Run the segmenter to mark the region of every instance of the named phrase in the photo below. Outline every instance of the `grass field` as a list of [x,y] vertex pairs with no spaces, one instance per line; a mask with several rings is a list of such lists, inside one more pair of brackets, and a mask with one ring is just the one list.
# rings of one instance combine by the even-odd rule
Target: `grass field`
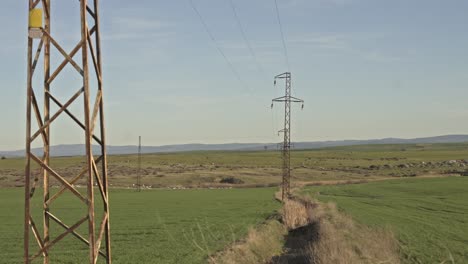
[[[468,143],[461,144],[429,144],[407,145],[374,145],[341,147],[312,150],[294,150],[291,156],[291,163],[294,170],[294,183],[305,183],[315,181],[328,181],[358,179],[375,179],[385,177],[409,177],[425,175],[436,175],[447,174],[460,175],[467,168],[468,164],[465,160],[468,152]],[[219,182],[225,177],[235,177],[245,182],[236,186],[266,186],[280,183],[281,175],[280,153],[276,151],[259,151],[249,152],[227,151],[202,151],[196,152],[156,154],[142,155],[142,183],[152,188],[183,187],[230,186]],[[118,155],[109,157],[109,169],[110,185],[115,186],[129,187],[134,184],[137,173],[137,155]],[[5,187],[22,186],[24,181],[24,160],[20,158],[12,158],[0,161],[0,185]],[[60,174],[69,177],[75,176],[84,167],[84,157],[57,157],[52,159],[51,164]]]
[[450,263],[451,255],[456,263],[468,263],[468,177],[448,177],[446,178],[390,180],[386,181],[351,185],[307,187],[304,192],[322,201],[331,201],[336,203],[340,209],[351,215],[357,221],[367,225],[389,227],[397,234],[402,252],[402,258],[405,263]]
[[[138,193],[132,190],[124,190],[112,189],[110,193],[111,205],[111,219],[113,263],[205,263],[208,255],[223,248],[246,234],[249,228],[262,222],[281,205],[272,198],[276,188],[259,188],[255,189],[207,190],[148,190]],[[19,188],[2,188],[0,192],[0,263],[22,263],[23,231],[23,190]],[[69,237],[56,249],[52,251],[53,263],[85,263],[87,251],[85,247],[72,251],[67,249],[73,245],[82,245],[73,237]],[[84,209],[70,194],[59,199],[51,210],[62,217],[69,226],[85,215]],[[53,237],[64,231],[51,224]],[[35,214],[36,222],[41,223],[40,215]],[[40,202],[35,200],[35,208],[39,207]],[[86,223],[80,230],[82,231],[87,228]]]
[[[248,187],[276,185],[281,181],[280,153],[276,151],[234,152],[209,151],[142,155],[142,183],[153,190],[144,190],[141,194],[129,189],[114,187],[132,187],[137,175],[137,155],[109,156],[109,179],[111,187],[111,223],[114,263],[195,263],[201,263],[211,254],[245,235],[249,227],[259,223],[281,206],[272,199],[275,188],[240,189],[168,190],[176,188],[225,187]],[[370,181],[365,184],[307,187],[305,192],[315,195],[320,200],[336,202],[341,209],[363,224],[374,226],[390,226],[398,236],[402,250],[402,257],[406,263],[437,263],[450,259],[450,253],[457,263],[468,263],[468,222],[468,177],[453,177],[418,179],[419,176],[450,176],[468,174],[468,143],[460,144],[382,145],[340,147],[312,150],[297,150],[292,153],[293,183],[299,185],[347,182],[351,180]],[[24,181],[24,158],[8,158],[0,161],[0,253],[0,263],[20,263],[22,246],[23,190],[12,186],[22,186]],[[85,209],[69,195],[58,199],[51,209],[70,225],[80,216],[84,216]],[[54,157],[50,163],[56,171],[68,179],[76,175],[84,165],[83,157]],[[75,241],[71,237],[52,255],[61,263],[67,263],[85,256],[86,248],[73,252],[65,251]],[[242,184],[224,184],[219,182],[227,176],[242,180]],[[56,235],[63,230],[53,226],[52,233]],[[35,214],[36,223],[43,223],[39,215]],[[42,204],[36,199],[34,206],[38,209]],[[39,198],[42,194],[36,193],[35,198]],[[35,168],[34,173],[39,174],[39,170]]]

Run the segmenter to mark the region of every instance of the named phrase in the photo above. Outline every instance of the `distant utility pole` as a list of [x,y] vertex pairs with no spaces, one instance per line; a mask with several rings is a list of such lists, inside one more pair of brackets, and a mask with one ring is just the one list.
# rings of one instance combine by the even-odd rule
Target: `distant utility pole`
[[137,191],[140,192],[141,190],[141,136],[139,136],[138,156],[138,163],[137,180]]
[[278,79],[285,79],[285,96],[274,98],[272,101],[271,107],[273,108],[274,102],[284,102],[285,107],[284,122],[284,128],[278,132],[283,133],[284,137],[282,148],[282,173],[283,171],[282,180],[282,200],[284,201],[286,197],[290,195],[290,186],[291,170],[290,163],[291,133],[291,103],[302,103],[302,109],[304,106],[304,100],[291,96],[291,72],[286,72],[275,76],[274,81],[275,86]]

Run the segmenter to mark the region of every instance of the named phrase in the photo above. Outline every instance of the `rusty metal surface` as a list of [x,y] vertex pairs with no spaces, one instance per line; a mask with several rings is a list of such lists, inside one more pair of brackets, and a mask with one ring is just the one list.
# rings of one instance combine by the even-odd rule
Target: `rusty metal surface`
[[[71,52],[67,53],[56,39],[51,28],[51,17],[54,13],[50,0],[29,0],[29,11],[42,7],[44,18],[43,28],[41,26],[42,37],[36,40],[28,36],[27,103],[25,185],[24,251],[24,263],[38,262],[41,258],[43,263],[49,263],[50,252],[62,239],[70,235],[75,237],[77,242],[76,249],[80,248],[83,243],[89,247],[89,263],[96,263],[100,255],[107,263],[111,263],[111,258],[107,161],[104,118],[101,47],[100,42],[99,5],[98,0],[90,0],[70,1],[70,5],[79,5],[81,34],[79,42]],[[68,127],[69,131],[75,129],[84,133],[86,149],[86,161],[80,173],[72,178],[66,178],[53,168],[50,162],[50,149],[51,133],[56,133],[50,126],[61,116],[68,117],[75,123],[77,127]],[[53,93],[52,87],[56,77],[61,75],[62,71],[67,64],[71,64],[82,78],[82,86],[67,102],[61,102]],[[71,192],[75,198],[82,202],[86,208],[83,212],[83,216],[70,225],[63,222],[60,215],[56,215],[51,208],[55,200],[67,191]],[[40,179],[43,183],[42,212],[42,219],[33,219],[31,201],[35,196],[35,190]],[[80,121],[70,108],[71,103],[77,104],[80,96],[83,100],[82,107],[84,120]],[[33,82],[36,68],[41,55],[43,59],[43,82]],[[95,198],[103,200],[102,221],[96,222]],[[43,155],[39,157],[30,152],[33,144],[42,139]],[[52,54],[63,57],[63,62],[51,72],[50,58]],[[53,236],[49,232],[51,221],[64,229],[63,233]],[[86,183],[86,194],[74,185],[78,180],[84,179]],[[100,155],[95,158],[92,151],[92,142],[100,147]],[[79,234],[77,229],[86,222],[88,226],[87,234]],[[51,193],[51,180],[60,186],[54,194]],[[81,62],[76,61],[72,58],[81,50]],[[32,165],[40,167],[40,173],[33,174]],[[59,109],[55,113],[51,113],[51,104],[55,104]],[[41,92],[44,100],[40,103],[35,96]],[[43,225],[42,235],[37,227],[41,221]],[[94,78],[90,78],[89,67],[93,68]],[[97,94],[94,101],[90,99],[93,93]],[[35,243],[30,243],[30,237],[34,237]],[[95,197],[95,184],[99,192]],[[90,80],[97,80],[92,85]],[[99,126],[99,133],[94,132]],[[34,131],[32,127],[39,128]]]

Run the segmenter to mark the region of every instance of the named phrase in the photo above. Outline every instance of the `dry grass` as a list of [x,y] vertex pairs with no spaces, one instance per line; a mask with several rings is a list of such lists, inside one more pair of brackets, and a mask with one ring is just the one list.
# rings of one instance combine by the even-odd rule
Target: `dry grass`
[[[248,264],[261,263],[288,263],[288,253],[300,254],[312,264],[399,264],[400,260],[397,241],[390,230],[372,228],[355,223],[352,218],[338,211],[335,204],[331,203],[324,204],[308,199],[287,199],[281,211],[282,224],[275,220],[270,220],[256,229],[251,229],[246,239],[235,244],[223,251],[210,258],[210,264],[231,264],[244,263]],[[298,229],[306,240],[299,248],[284,248],[285,242],[289,238],[288,231],[297,233]],[[315,232],[306,232],[307,228],[314,228]]]
[[384,229],[379,229],[371,228],[354,223],[350,217],[339,212],[334,204],[330,203],[326,204],[320,204],[313,210],[313,214],[310,216],[312,221],[318,223],[318,236],[316,240],[310,244],[309,253],[310,263],[317,264],[335,263],[338,264],[370,264],[381,263],[396,264],[400,263],[397,241],[391,231]]
[[282,217],[283,223],[288,230],[295,229],[299,227],[304,226],[310,223],[311,207],[307,206],[299,201],[293,200],[286,200],[282,209]]
[[266,263],[270,260],[272,256],[280,254],[282,251],[284,237],[287,233],[286,229],[282,224],[275,220],[271,220],[256,229],[251,229],[248,234],[246,239],[238,243],[210,258],[210,263],[215,264],[239,264],[237,263],[249,264]]

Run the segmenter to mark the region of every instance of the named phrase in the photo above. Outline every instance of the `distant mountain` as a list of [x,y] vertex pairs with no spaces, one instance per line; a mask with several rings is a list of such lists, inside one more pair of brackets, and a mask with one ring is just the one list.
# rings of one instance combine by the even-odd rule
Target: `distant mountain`
[[[305,142],[294,142],[294,149],[316,149],[320,148],[344,146],[361,145],[390,144],[406,144],[455,143],[468,142],[468,135],[446,135],[442,136],[408,139],[392,138],[365,140],[351,140],[329,141]],[[142,146],[142,153],[146,154],[151,153],[177,152],[192,151],[212,151],[216,150],[231,151],[244,151],[263,150],[265,146],[269,149],[276,149],[279,144],[273,143],[229,143],[227,144],[187,144],[156,146]],[[85,146],[81,144],[75,144],[71,145],[57,145],[51,147],[51,156],[75,156],[84,155],[85,151]],[[109,155],[132,154],[139,152],[137,146],[130,146],[108,146],[107,151]],[[15,151],[0,151],[0,156],[13,157],[17,157],[24,156],[24,150],[17,150]],[[42,149],[38,148],[32,150],[35,155],[42,155]],[[93,152],[98,153],[99,149],[98,146],[93,146]]]

